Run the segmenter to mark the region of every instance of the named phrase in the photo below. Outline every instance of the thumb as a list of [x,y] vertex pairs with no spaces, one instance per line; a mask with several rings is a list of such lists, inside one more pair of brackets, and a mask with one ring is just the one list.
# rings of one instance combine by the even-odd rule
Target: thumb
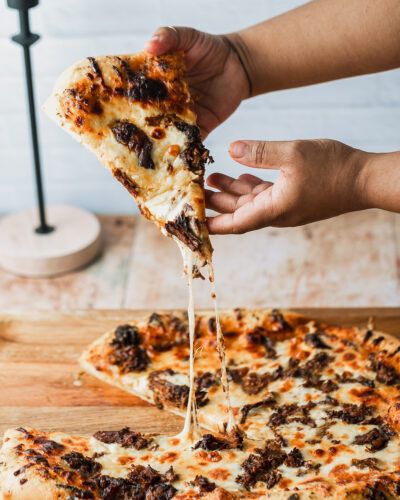
[[291,141],[264,141],[242,140],[231,143],[229,150],[230,156],[236,161],[245,165],[258,168],[267,168],[277,169],[281,167],[283,163],[287,162],[291,146]]
[[197,40],[200,32],[192,28],[167,26],[169,27],[161,27],[157,29],[150,40],[146,42],[145,47],[146,50],[154,55],[160,55],[169,52],[183,50],[181,51],[186,51],[190,50]]

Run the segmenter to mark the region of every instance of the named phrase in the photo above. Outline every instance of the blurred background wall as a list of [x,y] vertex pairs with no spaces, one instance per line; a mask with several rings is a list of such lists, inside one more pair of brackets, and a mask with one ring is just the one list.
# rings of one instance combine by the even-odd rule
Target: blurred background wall
[[[37,103],[41,105],[49,93],[57,76],[70,64],[89,55],[114,54],[139,51],[158,25],[188,25],[214,33],[229,32],[273,16],[305,2],[298,0],[148,0],[141,2],[134,0],[41,0],[40,6],[32,10],[31,22],[32,30],[42,35],[42,40],[33,47],[33,63],[36,80]],[[335,138],[351,145],[372,151],[400,150],[400,70],[260,96],[245,102],[232,117],[208,138],[207,144],[216,162],[211,168],[237,175],[243,170],[228,158],[227,149],[230,141],[241,138],[273,140],[324,137]],[[31,149],[26,111],[21,48],[10,41],[9,37],[17,30],[17,13],[6,8],[3,0],[0,5],[0,212],[24,208],[33,204]],[[96,158],[54,125],[39,111],[40,134],[48,200],[57,203],[72,203],[98,212],[129,213],[136,209],[128,193],[98,164]]]

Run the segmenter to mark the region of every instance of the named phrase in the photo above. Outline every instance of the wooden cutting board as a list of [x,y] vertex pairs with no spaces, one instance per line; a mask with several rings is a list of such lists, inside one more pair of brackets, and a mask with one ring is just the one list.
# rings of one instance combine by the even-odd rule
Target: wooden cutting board
[[[81,374],[76,361],[84,347],[106,331],[143,315],[144,311],[126,310],[91,310],[82,312],[67,313],[53,312],[40,312],[0,314],[0,434],[9,427],[30,426],[48,430],[62,430],[67,432],[89,434],[99,430],[116,429],[129,425],[137,431],[172,433],[180,431],[182,420],[116,388],[111,387],[86,374]],[[377,329],[400,336],[400,308],[362,309],[295,309],[307,316],[335,324],[365,326],[371,316],[375,318]]]

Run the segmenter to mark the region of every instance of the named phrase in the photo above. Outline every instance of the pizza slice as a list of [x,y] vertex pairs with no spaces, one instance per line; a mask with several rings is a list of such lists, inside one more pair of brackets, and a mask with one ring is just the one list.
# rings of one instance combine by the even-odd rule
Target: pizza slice
[[[293,313],[275,310],[263,311],[238,310],[221,312],[221,323],[225,338],[231,400],[238,427],[261,449],[268,443],[278,442],[281,450],[290,458],[278,467],[280,482],[293,485],[302,482],[322,487],[327,497],[334,482],[341,482],[351,488],[359,481],[371,485],[385,477],[393,479],[400,471],[400,343],[398,339],[376,331],[325,325]],[[115,385],[171,412],[183,415],[189,392],[187,371],[188,361],[188,330],[186,314],[179,312],[155,313],[131,324],[122,325],[96,340],[81,357],[81,364],[85,370],[107,383]],[[196,360],[195,383],[199,423],[213,433],[222,432],[227,422],[227,406],[221,386],[221,375],[219,361],[215,348],[215,319],[213,314],[204,313],[197,316],[196,329]],[[242,475],[242,486],[252,491],[257,484],[257,474],[249,467],[248,474]],[[264,461],[256,456],[253,461]]]
[[198,275],[198,268],[211,261],[212,248],[205,221],[204,178],[204,165],[213,160],[202,143],[187,83],[184,79],[184,67],[182,54],[170,54],[156,57],[146,53],[139,53],[135,55],[90,57],[74,65],[61,75],[50,98],[46,101],[45,110],[48,115],[83,144],[89,148],[134,197],[142,214],[157,225],[162,232],[176,241],[184,255],[189,252],[194,255],[193,276]]

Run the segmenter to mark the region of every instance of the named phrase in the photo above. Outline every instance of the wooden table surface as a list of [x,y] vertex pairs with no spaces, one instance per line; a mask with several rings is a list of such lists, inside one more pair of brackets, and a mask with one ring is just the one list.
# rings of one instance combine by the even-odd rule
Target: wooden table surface
[[[128,425],[140,432],[161,432],[176,433],[181,429],[182,420],[116,388],[111,387],[89,375],[81,374],[77,359],[86,346],[104,332],[130,320],[144,312],[129,310],[95,310],[70,313],[48,311],[7,314],[0,314],[0,436],[8,427],[31,426],[46,430],[60,430],[72,433],[90,434],[98,430],[117,429]],[[299,311],[307,316],[333,323],[364,326],[372,315],[376,320],[376,328],[400,336],[400,308],[337,309],[304,309]]]
[[[400,216],[377,210],[370,210],[351,214],[297,228],[279,229],[271,228],[243,235],[216,236],[213,240],[219,302],[222,307],[275,305],[282,307],[327,307],[400,306]],[[181,257],[174,243],[160,234],[153,225],[140,217],[128,216],[101,216],[104,236],[104,250],[102,256],[85,269],[65,276],[51,279],[22,279],[0,271],[0,310],[30,310],[34,309],[69,310],[92,308],[163,308],[186,307],[187,299],[186,283],[182,275]],[[195,302],[198,307],[206,308],[211,306],[209,290],[205,283],[197,280],[195,287]]]

